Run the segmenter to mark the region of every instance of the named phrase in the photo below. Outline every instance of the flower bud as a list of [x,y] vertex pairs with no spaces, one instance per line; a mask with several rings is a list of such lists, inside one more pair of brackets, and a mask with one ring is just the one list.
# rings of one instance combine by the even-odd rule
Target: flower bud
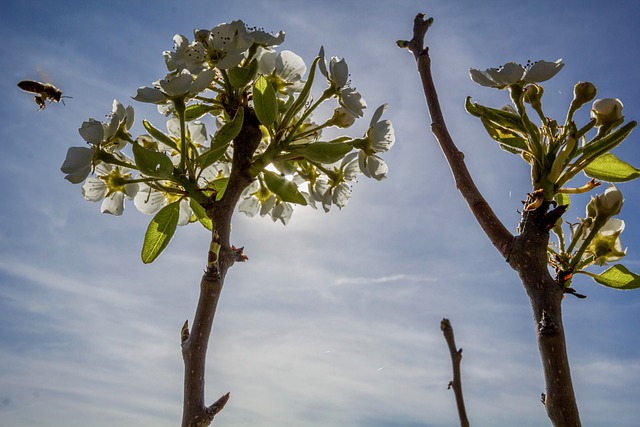
[[594,213],[593,217],[598,216],[609,218],[620,213],[624,200],[622,193],[614,186],[610,186],[604,193],[599,195],[589,203],[592,209],[587,208],[587,213]]
[[333,115],[327,123],[330,126],[335,126],[341,128],[347,128],[353,125],[356,119],[356,117],[351,114],[343,107],[338,107],[340,108],[335,109]]
[[578,82],[574,88],[574,98],[573,102],[576,109],[588,102],[592,100],[595,96],[597,92],[597,88],[592,83],[588,82]]
[[622,115],[623,104],[619,99],[607,98],[599,99],[593,102],[591,113],[591,117],[596,119],[596,127],[604,127],[610,129],[619,124],[625,119]]
[[528,84],[524,89],[524,101],[530,104],[536,109],[536,105],[541,105],[541,98],[544,91],[542,87],[535,84]]

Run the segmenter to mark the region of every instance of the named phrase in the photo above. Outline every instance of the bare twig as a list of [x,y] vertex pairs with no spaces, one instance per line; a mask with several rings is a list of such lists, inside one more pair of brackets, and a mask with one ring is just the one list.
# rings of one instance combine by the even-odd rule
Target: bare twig
[[433,24],[433,18],[424,19],[424,14],[418,14],[414,21],[413,38],[409,41],[399,41],[398,45],[406,48],[413,53],[417,62],[431,121],[431,129],[437,140],[451,168],[456,185],[470,208],[476,219],[493,244],[505,258],[508,258],[508,253],[513,236],[497,217],[476,186],[464,162],[464,155],[456,146],[448,131],[439,102],[430,67],[431,62],[427,48],[423,47],[424,37],[428,29]]
[[462,383],[460,367],[462,356],[462,349],[457,350],[452,326],[449,319],[444,318],[441,322],[441,328],[449,349],[452,363],[453,373],[453,380],[449,383],[449,387],[453,389],[461,427],[469,427],[470,425],[467,417],[462,390]]

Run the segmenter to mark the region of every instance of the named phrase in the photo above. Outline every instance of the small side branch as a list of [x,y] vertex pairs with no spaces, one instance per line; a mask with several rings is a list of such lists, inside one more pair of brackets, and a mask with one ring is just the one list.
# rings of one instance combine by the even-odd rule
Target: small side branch
[[460,367],[462,356],[462,349],[457,349],[452,326],[449,319],[444,318],[441,322],[441,329],[449,349],[452,362],[453,372],[453,379],[449,384],[449,388],[452,388],[454,392],[461,427],[469,427],[470,425],[466,413],[462,389],[462,385]]

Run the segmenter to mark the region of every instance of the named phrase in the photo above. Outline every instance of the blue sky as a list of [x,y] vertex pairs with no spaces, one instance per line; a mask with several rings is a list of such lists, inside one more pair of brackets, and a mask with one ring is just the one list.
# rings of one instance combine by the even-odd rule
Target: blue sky
[[[450,317],[464,353],[463,374],[468,413],[474,425],[529,427],[549,424],[539,397],[544,388],[528,301],[518,279],[485,238],[454,187],[450,173],[428,127],[422,93],[412,55],[395,47],[395,40],[410,37],[413,17],[423,11],[437,19],[429,35],[435,78],[447,122],[480,189],[509,228],[515,231],[521,202],[531,187],[524,162],[499,150],[462,106],[467,95],[486,105],[503,106],[507,94],[475,85],[468,77],[468,67],[486,68],[512,61],[565,58],[565,68],[545,86],[545,112],[562,120],[576,81],[592,80],[602,97],[621,98],[627,119],[640,119],[640,91],[635,81],[639,64],[637,18],[640,8],[635,2],[552,1],[224,1],[82,2],[58,0],[4,3],[0,19],[2,81],[0,169],[2,207],[0,214],[0,425],[7,426],[55,425],[164,427],[178,424],[181,416],[182,366],[178,333],[184,320],[192,318],[209,237],[198,225],[181,229],[167,251],[153,265],[143,265],[138,257],[148,218],[129,205],[121,218],[101,215],[98,206],[82,200],[79,187],[66,182],[59,170],[68,147],[84,144],[76,130],[90,117],[104,118],[114,98],[136,107],[136,133],[142,133],[142,117],[163,124],[156,110],[129,100],[137,88],[165,76],[161,51],[173,48],[172,37],[240,18],[250,25],[287,33],[283,48],[296,52],[309,64],[323,44],[328,56],[346,57],[353,84],[369,104],[366,116],[352,133],[362,132],[375,108],[385,102],[396,132],[396,146],[385,156],[391,171],[384,182],[359,179],[347,208],[327,214],[299,207],[286,227],[264,218],[234,217],[233,242],[245,246],[251,261],[231,269],[221,298],[208,359],[207,402],[231,390],[230,403],[216,419],[217,426],[456,426],[453,393],[445,388],[451,376],[448,352],[438,326],[442,317]],[[640,292],[615,292],[580,277],[573,284],[587,299],[566,298],[564,308],[574,383],[585,426],[637,426],[640,385]],[[620,186],[625,196],[623,245],[629,248],[625,266],[640,271],[639,186],[631,183]],[[73,98],[38,113],[32,99],[14,85],[22,79],[43,80],[43,75]],[[615,153],[636,166],[640,165],[637,130]],[[570,220],[584,213],[578,206],[565,217]]]

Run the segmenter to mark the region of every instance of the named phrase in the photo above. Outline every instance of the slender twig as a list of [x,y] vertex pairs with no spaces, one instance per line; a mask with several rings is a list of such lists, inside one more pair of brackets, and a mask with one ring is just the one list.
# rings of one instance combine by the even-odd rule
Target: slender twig
[[455,342],[454,333],[449,319],[444,318],[441,322],[441,329],[449,349],[452,363],[453,375],[453,379],[449,384],[449,388],[452,388],[454,392],[461,427],[469,427],[470,425],[466,412],[463,395],[462,386],[461,372],[460,368],[462,356],[462,349],[457,349]]
[[431,121],[431,129],[437,140],[450,166],[457,187],[463,196],[480,225],[493,244],[505,258],[508,258],[508,253],[513,236],[497,217],[476,186],[464,162],[464,154],[458,149],[448,131],[439,102],[434,82],[432,77],[428,49],[423,47],[425,33],[433,22],[433,18],[425,19],[423,14],[418,14],[414,21],[414,35],[410,41],[399,41],[399,45],[405,47],[413,53],[417,62]]
[[513,269],[518,272],[531,303],[546,386],[544,403],[549,417],[555,427],[579,427],[581,423],[572,384],[561,312],[561,304],[564,292],[549,274],[547,263],[547,250],[549,238],[549,230],[556,221],[558,212],[548,212],[549,203],[544,202],[534,210],[524,212],[520,235],[514,237],[498,219],[475,185],[463,161],[464,155],[456,147],[447,129],[439,103],[431,71],[431,61],[428,50],[424,45],[424,36],[433,22],[433,18],[425,19],[424,14],[418,14],[414,20],[413,37],[410,41],[398,41],[398,45],[411,51],[416,59],[431,120],[431,128],[448,162],[458,188],[486,235]]

